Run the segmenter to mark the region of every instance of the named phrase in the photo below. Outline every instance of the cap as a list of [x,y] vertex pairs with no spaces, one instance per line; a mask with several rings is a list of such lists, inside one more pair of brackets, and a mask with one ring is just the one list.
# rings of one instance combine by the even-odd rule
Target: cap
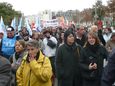
[[10,26],[10,27],[7,28],[7,31],[14,31],[14,28]]

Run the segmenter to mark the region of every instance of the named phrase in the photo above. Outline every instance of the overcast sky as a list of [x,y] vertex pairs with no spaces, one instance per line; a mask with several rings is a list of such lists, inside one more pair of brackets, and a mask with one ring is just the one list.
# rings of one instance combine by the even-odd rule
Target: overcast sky
[[[68,10],[73,10],[77,9],[81,11],[85,8],[93,7],[91,6],[97,1],[95,0],[0,0],[0,2],[7,2],[13,5],[13,8],[18,11],[22,11],[21,12],[25,14],[23,15],[29,15],[36,14],[41,11],[46,10],[57,11],[61,10],[65,11]],[[107,4],[107,0],[102,0],[103,4],[107,5],[105,4]]]

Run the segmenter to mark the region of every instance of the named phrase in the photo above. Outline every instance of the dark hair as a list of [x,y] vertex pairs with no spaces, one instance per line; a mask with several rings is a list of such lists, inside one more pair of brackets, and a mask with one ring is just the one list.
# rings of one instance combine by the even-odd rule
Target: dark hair
[[52,32],[48,29],[44,31],[43,34],[49,33],[52,34]]
[[59,42],[62,43],[62,41],[61,34],[65,32],[63,31],[62,30],[59,34]]
[[71,33],[74,37],[75,38],[76,38],[75,35],[75,33],[70,29],[69,29],[65,31],[64,36],[64,42],[67,43],[67,38]]

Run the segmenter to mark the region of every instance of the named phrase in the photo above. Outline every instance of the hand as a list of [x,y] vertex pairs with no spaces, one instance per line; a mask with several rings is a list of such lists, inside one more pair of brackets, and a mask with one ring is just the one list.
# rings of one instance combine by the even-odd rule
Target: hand
[[93,68],[93,66],[91,62],[89,65],[89,70],[92,70]]
[[13,63],[10,65],[13,67],[16,65]]
[[89,66],[89,70],[97,69],[97,64],[95,62],[94,64],[90,63]]
[[97,64],[95,62],[93,65],[93,69],[97,69]]
[[108,47],[108,52],[111,53],[112,52],[112,48],[110,47]]
[[29,61],[35,60],[35,56],[34,55],[30,55],[29,57]]

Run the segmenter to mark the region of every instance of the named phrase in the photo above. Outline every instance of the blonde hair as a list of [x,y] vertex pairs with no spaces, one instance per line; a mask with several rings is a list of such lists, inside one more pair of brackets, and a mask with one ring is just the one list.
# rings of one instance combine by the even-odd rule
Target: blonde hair
[[19,42],[20,44],[21,46],[22,44],[23,49],[24,47],[25,49],[26,45],[24,40],[20,39],[21,40],[17,40],[16,43]]
[[88,35],[92,36],[96,41],[95,40],[95,44],[100,44],[100,42],[99,38],[97,34],[93,32],[89,32],[87,35],[87,40],[85,44],[84,43],[84,47],[87,47],[88,45]]
[[93,33],[97,32],[98,28],[96,25],[92,25],[94,26],[91,26],[91,28],[90,32],[95,32]]

